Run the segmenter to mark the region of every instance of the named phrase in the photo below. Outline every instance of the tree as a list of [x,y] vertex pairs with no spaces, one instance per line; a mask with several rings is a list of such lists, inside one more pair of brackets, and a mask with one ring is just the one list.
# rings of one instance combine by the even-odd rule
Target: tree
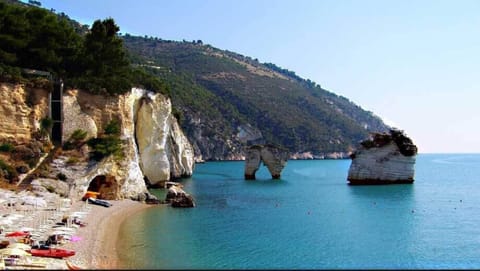
[[15,66],[19,60],[18,53],[25,49],[28,43],[28,35],[27,31],[28,25],[25,19],[25,9],[16,8],[5,3],[0,3],[0,16],[1,20],[0,27],[0,63]]
[[87,63],[87,69],[91,74],[100,75],[110,74],[113,72],[117,72],[128,67],[129,63],[126,57],[126,54],[124,50],[122,40],[117,35],[117,33],[120,29],[111,17],[102,21],[96,20],[93,24],[90,33],[86,34],[84,49]]
[[132,85],[130,81],[130,71],[129,62],[124,48],[122,39],[116,34],[120,29],[111,17],[102,21],[98,19],[94,22],[90,31],[85,38],[82,55],[83,67],[83,75],[87,77],[84,78],[83,87],[92,91],[97,92],[103,89],[110,93],[122,93],[130,89]]
[[78,50],[80,42],[80,37],[76,35],[72,27],[68,24],[64,18],[60,18],[44,9],[36,7],[25,7],[0,3],[0,64],[10,66],[42,70],[46,70],[62,76],[72,63],[75,63],[78,56]]

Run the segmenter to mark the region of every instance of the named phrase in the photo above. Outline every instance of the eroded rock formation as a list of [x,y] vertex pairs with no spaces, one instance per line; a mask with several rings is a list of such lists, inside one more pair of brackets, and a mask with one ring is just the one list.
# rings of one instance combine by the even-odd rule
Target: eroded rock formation
[[40,120],[48,116],[49,105],[48,104],[49,91],[38,88],[28,88],[24,85],[17,84],[1,83],[0,86],[0,139],[2,142],[13,141],[19,144],[30,142],[34,133],[40,129]]
[[111,158],[105,159],[96,165],[80,171],[75,178],[75,184],[72,192],[78,197],[82,196],[93,181],[99,178],[108,177],[111,190],[103,193],[110,198],[127,198],[138,199],[149,198],[145,181],[148,180],[148,185],[162,186],[164,182],[174,178],[184,177],[192,175],[194,164],[192,147],[180,129],[176,120],[171,113],[171,103],[167,97],[140,89],[135,88],[129,93],[114,97],[110,96],[94,95],[81,91],[73,90],[67,91],[64,97],[65,112],[73,108],[74,114],[70,112],[64,114],[64,139],[68,138],[77,129],[82,129],[88,132],[88,137],[93,137],[102,132],[104,127],[112,120],[118,120],[120,124],[124,155],[120,158]]
[[170,203],[172,207],[180,207],[182,208],[195,207],[195,203],[193,197],[182,189],[180,185],[173,185],[168,188],[168,190],[165,202]]
[[272,145],[254,145],[246,147],[245,172],[245,180],[256,180],[255,173],[259,168],[262,161],[269,171],[273,179],[279,179],[281,176],[281,172],[285,166],[289,155],[287,151]]
[[[77,157],[56,156],[48,162],[50,169],[40,175],[52,181],[58,180],[61,175],[64,186],[56,188],[61,195],[69,195],[74,198],[81,198],[87,190],[92,188],[92,183],[96,183],[96,189],[100,191],[103,198],[114,199],[128,198],[137,199],[150,199],[145,181],[147,178],[150,185],[161,185],[168,180],[192,175],[194,165],[193,148],[181,130],[175,118],[172,114],[170,100],[160,94],[153,94],[145,90],[133,88],[131,92],[116,96],[94,95],[84,91],[76,90],[65,91],[62,98],[63,112],[62,143],[68,141],[75,130],[79,129],[87,133],[85,140],[103,135],[106,125],[115,119],[119,124],[123,155],[116,157],[108,157],[97,163]],[[42,136],[40,124],[41,120],[49,117],[50,108],[49,101],[51,94],[49,89],[19,84],[0,83],[0,144],[11,143],[15,150],[11,156],[32,164],[43,149],[42,143],[36,144],[36,138]],[[77,155],[88,158],[89,148],[86,144],[76,149]],[[27,172],[30,168],[19,163],[17,171],[21,173]],[[40,186],[52,186],[46,181],[41,181]]]
[[417,147],[413,144],[412,140],[401,131],[393,129],[388,133],[379,133],[373,134],[371,138],[361,142],[357,150],[351,154],[352,162],[348,174],[348,178],[349,184],[355,185],[362,184],[385,184],[408,183],[414,182],[414,167],[417,151]]
[[191,176],[194,164],[192,147],[178,125],[177,121],[173,116],[171,110],[171,102],[164,95],[147,93],[138,101],[135,125],[136,136],[140,158],[140,164],[143,172],[150,184],[156,186],[163,186],[165,182],[173,178],[177,178]]

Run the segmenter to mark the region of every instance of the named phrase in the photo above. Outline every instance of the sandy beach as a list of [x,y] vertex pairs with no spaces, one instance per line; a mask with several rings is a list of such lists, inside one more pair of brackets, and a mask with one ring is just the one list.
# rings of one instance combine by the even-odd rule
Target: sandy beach
[[[88,205],[86,212],[86,216],[81,220],[87,223],[87,226],[79,228],[76,234],[82,238],[82,241],[66,243],[63,247],[75,250],[77,254],[67,260],[80,267],[88,269],[115,269],[122,268],[119,264],[116,245],[119,234],[120,225],[124,220],[140,210],[150,208],[159,207],[159,205],[149,205],[135,201],[129,200],[120,200],[118,201],[110,201],[113,205],[108,208],[96,205]],[[85,210],[85,202],[79,201],[72,204],[72,210]]]
[[[75,255],[64,259],[37,257],[28,257],[23,259],[25,262],[18,266],[9,266],[9,269],[39,269],[28,266],[32,261],[44,263],[46,269],[68,269],[67,261],[83,269],[115,269],[122,268],[119,263],[116,245],[119,237],[120,226],[124,220],[139,211],[148,208],[161,207],[157,205],[151,205],[127,199],[123,200],[109,201],[112,205],[110,208],[92,204],[88,204],[84,201],[78,200],[73,202],[53,194],[48,194],[42,198],[35,198],[40,203],[44,204],[43,207],[24,207],[27,205],[19,204],[14,207],[8,207],[9,202],[25,203],[30,195],[27,191],[17,194],[1,190],[3,204],[0,205],[0,222],[2,229],[0,236],[2,240],[12,243],[19,242],[19,238],[7,237],[7,233],[27,228],[32,235],[34,240],[45,240],[50,234],[56,230],[55,223],[60,222],[62,218],[76,216],[83,222],[88,224],[84,227],[67,227],[72,231],[71,236],[75,236],[75,241],[71,240],[53,247],[75,250]],[[49,200],[43,202],[45,198]]]

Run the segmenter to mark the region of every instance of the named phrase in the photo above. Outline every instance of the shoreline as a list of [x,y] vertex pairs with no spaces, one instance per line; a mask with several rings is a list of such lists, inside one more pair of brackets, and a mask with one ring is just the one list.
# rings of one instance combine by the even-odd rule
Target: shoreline
[[[124,200],[108,201],[112,203],[112,206],[107,208],[96,205],[89,205],[88,214],[81,220],[87,223],[86,227],[79,228],[76,234],[83,239],[78,242],[70,242],[65,247],[76,251],[76,255],[66,260],[85,269],[117,269],[122,268],[119,259],[117,248],[117,244],[120,237],[120,226],[127,218],[141,210],[154,207],[156,205],[150,205],[136,201],[125,199]],[[73,204],[82,206],[86,203],[80,201]],[[78,210],[80,208],[73,208]]]

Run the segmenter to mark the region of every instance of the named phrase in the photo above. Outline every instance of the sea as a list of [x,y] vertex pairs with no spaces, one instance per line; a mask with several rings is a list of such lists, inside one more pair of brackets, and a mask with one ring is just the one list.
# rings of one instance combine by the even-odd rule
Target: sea
[[[150,269],[480,269],[480,154],[418,154],[415,166],[415,182],[411,184],[368,186],[348,186],[347,175],[351,160],[288,160],[280,180],[272,180],[267,168],[262,165],[256,175],[258,180],[250,181],[244,180],[244,161],[196,164],[192,178],[180,180],[186,192],[192,194],[196,202],[196,207],[183,209],[162,206],[154,207],[138,213],[126,220],[121,226],[119,255],[125,268]],[[151,190],[161,199],[165,199],[165,189]]]

